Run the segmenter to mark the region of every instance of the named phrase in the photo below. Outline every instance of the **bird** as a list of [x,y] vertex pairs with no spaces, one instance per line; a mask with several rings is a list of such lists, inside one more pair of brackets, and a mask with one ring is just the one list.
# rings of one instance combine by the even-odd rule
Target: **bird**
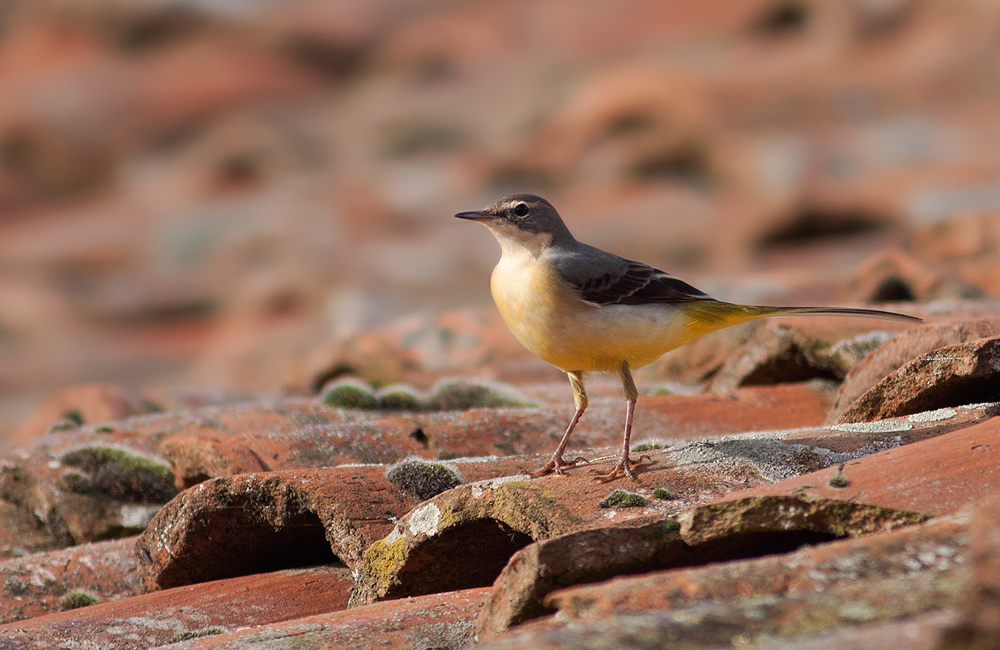
[[502,254],[492,273],[489,285],[498,311],[516,339],[531,353],[567,374],[573,393],[575,412],[549,462],[530,475],[537,477],[553,472],[560,474],[587,459],[563,459],[568,441],[589,404],[584,379],[591,372],[610,372],[619,375],[626,403],[623,444],[614,467],[596,477],[604,483],[623,477],[638,481],[633,470],[643,462],[630,459],[629,450],[633,417],[638,394],[631,372],[657,360],[661,355],[709,332],[761,318],[800,315],[840,315],[879,318],[921,323],[917,317],[879,310],[831,307],[780,307],[737,304],[717,300],[689,284],[657,268],[598,249],[575,239],[552,204],[538,195],[522,193],[505,196],[484,209],[457,213],[456,218],[478,222],[487,227],[498,241]]

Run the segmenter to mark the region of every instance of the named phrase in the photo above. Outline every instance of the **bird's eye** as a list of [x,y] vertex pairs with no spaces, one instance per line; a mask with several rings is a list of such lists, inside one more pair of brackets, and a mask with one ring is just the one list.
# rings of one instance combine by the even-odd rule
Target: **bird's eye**
[[529,212],[529,208],[526,204],[522,202],[517,204],[514,209],[514,214],[518,216],[518,217],[522,217],[526,216]]

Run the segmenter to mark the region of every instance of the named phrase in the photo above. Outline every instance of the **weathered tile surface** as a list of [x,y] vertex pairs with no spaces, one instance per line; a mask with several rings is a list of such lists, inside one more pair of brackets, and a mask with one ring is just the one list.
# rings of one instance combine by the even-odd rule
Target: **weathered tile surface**
[[65,595],[77,591],[87,593],[100,602],[132,597],[141,593],[134,537],[113,541],[92,543],[0,561],[0,622],[5,623],[43,615],[60,610]]
[[[828,422],[846,421],[842,419],[860,397],[891,374],[916,359],[930,355],[934,350],[1000,334],[1000,319],[993,315],[988,317],[972,318],[965,320],[948,319],[943,322],[934,322],[900,332],[865,358],[850,371],[839,388],[834,405],[828,416]],[[996,401],[992,399],[970,399],[967,403]],[[917,410],[928,410],[934,406]],[[892,417],[891,413],[882,417]]]
[[380,603],[333,613],[307,617],[281,624],[272,624],[184,642],[175,646],[177,650],[251,650],[262,647],[291,648],[307,648],[311,650],[332,650],[337,649],[366,650],[375,647],[390,650],[425,650],[429,648],[452,650],[467,647],[471,640],[472,624],[485,596],[486,589],[471,589],[463,591],[436,594],[386,603]]
[[938,348],[916,358],[878,382],[862,395],[836,419],[841,423],[865,422],[945,408],[996,400],[995,384],[1000,383],[1000,337],[973,340],[960,344]]
[[408,511],[417,501],[384,480],[384,468],[372,466],[241,475],[209,481],[189,489],[161,510],[139,540],[140,573],[145,590],[162,589],[222,578],[340,560],[353,567],[365,547],[391,530],[393,520]]
[[[560,597],[546,598],[551,591],[575,584],[598,582],[617,575],[648,572],[666,568],[708,564],[740,558],[781,553],[805,544],[887,531],[927,519],[921,514],[890,511],[841,502],[805,501],[794,498],[766,497],[697,507],[679,517],[637,527],[586,530],[535,543],[514,554],[495,582],[489,598],[477,621],[477,635],[483,639],[491,637],[511,626],[552,611],[552,601],[564,611]],[[574,594],[611,591],[602,586],[595,586],[590,592],[569,590],[571,602],[581,602],[580,610],[591,610],[594,604]]]
[[[762,600],[819,593],[837,586],[894,578],[919,580],[926,574],[958,584],[970,575],[970,514],[965,512],[880,534],[871,534],[804,547],[794,552],[650,573],[640,576],[617,578],[608,582],[565,589],[551,593],[546,604],[562,612],[561,619],[595,620],[612,615],[679,609],[702,603],[738,602],[742,599],[757,598]],[[940,606],[952,604],[950,600]]]
[[[1000,418],[991,418],[976,425],[846,462],[842,469],[831,467],[816,472],[746,491],[729,493],[723,500],[733,500],[759,495],[795,494],[812,499],[833,499],[933,514],[944,514],[956,511],[1000,490],[1000,465],[996,456],[1000,448]],[[839,474],[847,484],[837,488],[836,478]]]
[[156,647],[186,638],[190,634],[224,631],[302,617],[345,608],[353,579],[349,570],[341,564],[288,570],[211,582],[165,590],[124,599],[96,604],[0,626],[0,639],[13,645],[39,649],[75,647],[129,650]]
[[[223,631],[185,644],[228,647],[455,647],[466,644],[487,588],[501,629],[561,588],[559,619],[526,621],[492,640],[527,647],[936,648],[944,630],[950,643],[990,642],[997,633],[995,512],[996,394],[988,338],[1000,336],[999,4],[994,2],[737,0],[552,0],[542,3],[376,0],[254,2],[6,0],[0,12],[0,610],[28,630],[0,641],[26,650],[41,641],[86,649],[163,644],[181,633]],[[590,406],[569,448],[594,462],[559,476],[474,487],[475,480],[526,475],[550,454],[574,410],[566,377],[523,349],[490,303],[489,275],[498,253],[489,235],[449,216],[523,189],[543,192],[580,240],[664,269],[723,300],[760,304],[874,306],[921,317],[925,326],[871,319],[821,317],[748,323],[694,340],[636,374],[641,393],[632,438],[645,449],[638,483],[597,484],[590,470],[607,468],[621,436],[625,406],[615,377],[589,377]],[[295,593],[330,592],[302,603],[277,583],[338,557],[381,597],[482,584],[481,589],[392,600],[341,612],[348,582],[300,584]],[[429,399],[408,410],[404,393],[426,395],[445,378],[509,382],[538,406],[493,408]],[[381,397],[390,383],[410,383],[376,411],[329,406],[318,393],[331,380],[351,378]],[[387,465],[412,457],[450,462],[434,480],[415,463],[386,477]],[[78,589],[102,602],[74,612],[51,612]],[[186,585],[132,597],[139,562],[154,585]],[[135,556],[128,542],[160,511]],[[883,530],[925,514],[939,518],[902,530]],[[264,624],[255,604],[286,620]],[[972,507],[967,530],[956,523]]]
[[962,597],[958,607],[958,617],[941,636],[940,650],[948,650],[963,648],[996,648],[1000,642],[1000,599],[998,589],[1000,578],[998,574],[998,551],[1000,547],[1000,495],[995,495],[978,503],[971,509],[969,561],[969,577],[963,589]]

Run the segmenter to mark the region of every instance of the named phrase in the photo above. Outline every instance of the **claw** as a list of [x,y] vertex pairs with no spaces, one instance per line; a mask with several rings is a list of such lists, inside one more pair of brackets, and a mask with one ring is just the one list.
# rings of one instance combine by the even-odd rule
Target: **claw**
[[577,457],[568,461],[561,458],[554,458],[545,465],[529,475],[533,478],[541,477],[551,472],[553,472],[559,475],[563,475],[565,469],[573,467],[579,464],[588,464],[589,460],[583,457]]
[[607,472],[600,472],[594,471],[596,480],[601,483],[607,483],[624,476],[629,478],[634,482],[639,482],[632,470],[642,465],[644,460],[651,462],[651,458],[647,455],[641,455],[638,459],[633,461],[626,456],[619,459],[612,469]]

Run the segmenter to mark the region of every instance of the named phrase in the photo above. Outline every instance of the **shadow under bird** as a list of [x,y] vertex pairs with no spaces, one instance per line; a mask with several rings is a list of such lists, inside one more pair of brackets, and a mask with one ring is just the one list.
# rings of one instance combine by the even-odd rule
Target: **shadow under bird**
[[516,194],[502,198],[483,210],[458,213],[456,217],[480,222],[490,230],[500,244],[502,255],[491,276],[491,291],[500,314],[518,341],[530,352],[568,374],[577,411],[548,463],[532,474],[538,477],[552,471],[562,475],[563,470],[586,460],[581,458],[566,460],[562,457],[569,439],[588,404],[584,381],[587,372],[617,372],[627,401],[623,446],[616,464],[599,478],[605,482],[624,476],[636,481],[633,469],[642,462],[629,459],[631,429],[638,393],[630,372],[651,363],[665,353],[707,333],[744,322],[774,316],[833,314],[921,322],[920,318],[878,310],[826,307],[777,307],[734,304],[720,301],[663,271],[618,256],[575,240],[554,207],[546,199],[530,194]]

